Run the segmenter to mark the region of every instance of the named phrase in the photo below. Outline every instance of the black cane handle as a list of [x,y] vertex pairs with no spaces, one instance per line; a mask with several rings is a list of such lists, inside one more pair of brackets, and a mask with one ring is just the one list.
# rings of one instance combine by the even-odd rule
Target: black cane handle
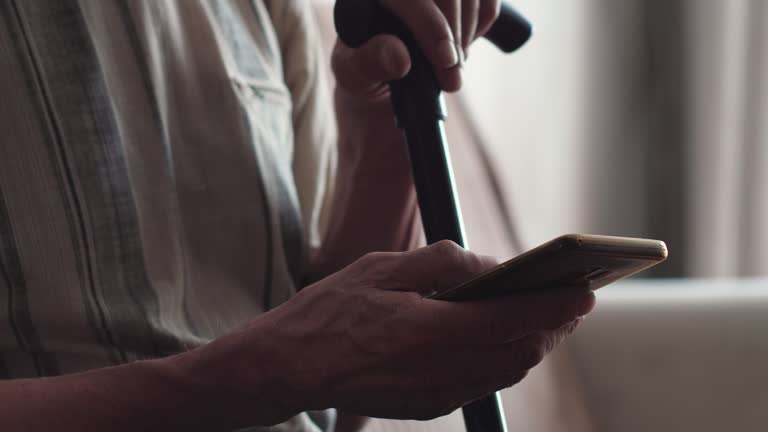
[[[358,47],[374,36],[383,33],[389,33],[401,36],[404,28],[395,17],[376,0],[337,0],[334,12],[337,30],[341,40],[350,47]],[[501,50],[508,53],[516,50],[526,43],[530,37],[532,32],[531,24],[511,6],[507,3],[502,2],[499,15],[489,31],[484,36]]]

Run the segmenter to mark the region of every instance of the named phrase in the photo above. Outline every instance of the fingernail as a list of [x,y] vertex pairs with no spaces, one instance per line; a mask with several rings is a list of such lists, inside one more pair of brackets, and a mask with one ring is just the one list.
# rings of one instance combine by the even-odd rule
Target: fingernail
[[456,47],[456,51],[458,54],[458,64],[461,68],[462,67],[465,61],[465,52],[461,44],[457,42]]
[[456,66],[460,62],[460,57],[458,47],[451,39],[445,39],[438,44],[436,55],[436,62],[438,67],[449,68]]

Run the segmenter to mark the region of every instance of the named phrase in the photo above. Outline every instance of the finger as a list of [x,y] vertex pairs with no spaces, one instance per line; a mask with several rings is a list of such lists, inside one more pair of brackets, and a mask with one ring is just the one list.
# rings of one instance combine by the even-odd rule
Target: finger
[[[510,350],[511,355],[514,350],[525,354],[516,356],[519,367],[531,369],[540,363],[546,355],[550,353],[566,339],[570,335],[573,333],[583,320],[583,316],[576,319],[565,324],[557,329],[534,332],[519,340],[506,345]],[[516,344],[516,347],[511,346]]]
[[[503,376],[514,377],[518,376],[524,371],[528,371],[537,366],[575,330],[584,318],[578,318],[554,330],[542,331],[531,334],[517,341],[502,345],[494,356],[498,360],[494,366],[498,368]],[[517,383],[501,382],[501,385],[511,385]]]
[[[473,391],[471,392],[471,396],[459,404],[459,406],[464,406],[473,402],[477,401],[503,389],[509,388],[519,383],[527,377],[529,370],[524,370],[516,373],[512,373],[503,375],[496,375],[485,382],[472,386]],[[477,364],[477,360],[473,359],[470,363]],[[466,385],[463,381],[461,385]]]
[[[425,401],[432,400],[436,404],[432,407],[423,407],[433,416],[444,415],[472,400],[519,383],[527,375],[528,371],[537,365],[578,325],[578,320],[554,330],[538,332],[512,343],[482,348],[464,346],[458,349],[453,349],[441,357],[441,361],[428,364],[416,362],[408,372],[403,386],[411,394],[422,394]],[[456,377],[461,377],[461,386],[456,386]]]
[[501,0],[481,0],[477,14],[478,18],[477,29],[476,27],[475,38],[485,35],[490,29],[499,16],[501,7]]
[[[566,339],[580,323],[582,319],[578,319],[562,326],[558,329],[533,333],[517,341],[484,349],[465,350],[454,354],[450,357],[454,362],[454,366],[446,368],[454,376],[463,376],[462,384],[473,393],[480,395],[510,387],[518,383],[527,375],[528,371],[541,363],[543,359]],[[450,387],[440,389],[446,392],[450,391]],[[482,364],[483,368],[477,368],[477,364]]]
[[338,83],[346,90],[352,92],[366,92],[387,82],[404,77],[410,69],[410,57],[407,49],[401,40],[391,35],[379,35],[374,37],[359,48],[350,48],[341,41],[337,41],[332,58],[332,67]]
[[393,283],[386,288],[391,290],[412,291],[427,294],[449,288],[471,279],[499,264],[499,260],[492,257],[475,254],[450,241],[441,241],[431,245],[401,254],[393,265],[391,277]]
[[442,88],[447,91],[457,91],[461,86],[461,77],[459,69],[460,57],[457,42],[454,38],[451,26],[443,12],[433,0],[382,0],[382,5],[399,17],[413,34],[422,51],[433,66],[437,78]]
[[462,28],[463,20],[462,0],[436,0],[436,3],[443,14],[451,29],[453,40],[456,46],[457,53],[459,58],[458,62],[459,66],[463,60],[462,38],[463,26]]
[[497,356],[501,363],[497,366],[506,370],[507,375],[514,375],[523,370],[529,370],[535,367],[542,362],[545,357],[549,354],[567,338],[579,325],[583,318],[577,318],[576,320],[569,322],[558,328],[553,330],[535,332],[517,341],[503,345],[500,352]]
[[545,290],[541,293],[518,295],[512,294],[507,296],[472,302],[453,303],[444,301],[424,300],[422,304],[424,318],[440,323],[434,333],[442,335],[450,335],[452,339],[446,338],[442,341],[434,342],[457,343],[493,344],[505,343],[520,339],[536,332],[556,329],[589,313],[595,306],[595,297],[588,287],[576,286],[569,286]]
[[469,47],[474,40],[478,24],[478,16],[480,5],[480,0],[463,0],[461,9],[462,13],[461,40],[464,60],[467,58]]

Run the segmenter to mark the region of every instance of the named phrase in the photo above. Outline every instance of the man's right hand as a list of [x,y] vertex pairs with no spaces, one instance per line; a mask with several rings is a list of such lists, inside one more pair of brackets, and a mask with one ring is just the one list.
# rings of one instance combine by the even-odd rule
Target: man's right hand
[[[194,375],[200,388],[208,389],[232,405],[228,415],[261,424],[276,423],[305,410],[332,408],[366,416],[407,419],[427,419],[447,414],[470,401],[515,384],[578,325],[581,317],[593,309],[595,297],[588,289],[555,289],[537,294],[512,295],[483,301],[456,303],[425,299],[421,293],[452,287],[498,264],[495,259],[476,255],[450,242],[442,242],[407,253],[371,253],[339,272],[303,290],[289,302],[260,317],[239,330],[212,343],[174,358],[181,370]],[[255,403],[271,399],[271,418],[247,418]]]

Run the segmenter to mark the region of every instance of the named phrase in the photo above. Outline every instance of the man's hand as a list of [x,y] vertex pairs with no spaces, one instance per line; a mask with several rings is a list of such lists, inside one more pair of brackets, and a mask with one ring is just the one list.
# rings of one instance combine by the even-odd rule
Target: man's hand
[[[499,14],[501,0],[380,0],[381,4],[401,19],[411,31],[425,54],[432,64],[441,87],[447,91],[457,91],[461,86],[461,66],[473,41],[487,32]],[[353,49],[337,41],[332,58],[332,66],[341,92],[348,96],[376,101],[385,98],[388,93],[386,83],[405,76],[410,68],[410,58],[406,47],[399,39],[391,35],[378,35],[359,48]]]
[[287,303],[260,317],[239,331],[182,356],[190,374],[201,379],[202,386],[214,391],[230,404],[238,404],[246,414],[254,397],[264,398],[265,374],[271,398],[282,403],[273,409],[271,421],[277,421],[304,410],[338,408],[346,412],[376,417],[408,419],[427,419],[446,414],[475,399],[515,384],[578,325],[580,318],[594,307],[594,295],[587,289],[555,289],[537,294],[516,295],[476,302],[455,303],[425,299],[420,293],[449,288],[470,278],[497,264],[496,260],[471,253],[450,242],[442,242],[412,252],[368,254],[343,270],[305,289]]
[[[310,271],[310,280],[317,280],[347,266],[368,251],[398,251],[410,249],[419,244],[421,228],[407,147],[403,143],[403,133],[396,126],[386,83],[406,75],[410,68],[410,57],[403,42],[391,35],[381,35],[373,38],[360,48],[353,49],[337,41],[331,60],[336,78],[335,105],[339,129],[338,152],[338,168],[328,228],[322,249],[315,254]],[[431,60],[443,89],[449,91],[458,90],[461,85],[461,61],[473,41],[488,31],[497,18],[500,8],[500,0],[378,0],[409,27],[426,55]]]

